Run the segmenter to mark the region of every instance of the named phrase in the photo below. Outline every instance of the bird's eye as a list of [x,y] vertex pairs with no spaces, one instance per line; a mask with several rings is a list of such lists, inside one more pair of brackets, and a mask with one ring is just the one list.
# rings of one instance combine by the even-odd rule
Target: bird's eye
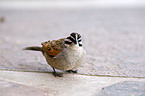
[[79,33],[77,39],[80,39],[81,37],[81,35]]

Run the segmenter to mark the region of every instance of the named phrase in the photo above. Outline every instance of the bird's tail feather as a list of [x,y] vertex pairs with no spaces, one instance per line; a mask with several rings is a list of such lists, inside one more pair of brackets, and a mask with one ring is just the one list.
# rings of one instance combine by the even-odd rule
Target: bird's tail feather
[[22,50],[28,50],[39,51],[43,51],[42,47],[34,46],[30,47],[27,47]]

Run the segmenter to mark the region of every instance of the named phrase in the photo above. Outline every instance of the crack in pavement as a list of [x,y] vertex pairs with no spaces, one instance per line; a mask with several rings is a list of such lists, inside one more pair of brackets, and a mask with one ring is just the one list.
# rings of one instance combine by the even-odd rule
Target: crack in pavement
[[[124,76],[119,76],[105,75],[96,75],[82,74],[78,74],[78,73],[75,75],[80,75],[91,76],[104,77],[112,77],[125,78],[132,78],[145,79],[145,77],[138,77]],[[14,70],[10,70],[4,69],[0,69],[0,71],[8,71],[21,72],[27,72],[40,73],[51,73],[53,72],[49,72],[35,71],[28,71]],[[63,73],[66,74],[71,74],[69,73]],[[60,73],[62,72],[57,72]]]

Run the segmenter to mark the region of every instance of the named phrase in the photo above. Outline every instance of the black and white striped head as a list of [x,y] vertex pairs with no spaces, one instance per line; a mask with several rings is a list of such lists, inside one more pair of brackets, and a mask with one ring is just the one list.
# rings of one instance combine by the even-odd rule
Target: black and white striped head
[[82,45],[81,35],[78,33],[71,33],[70,36],[68,36],[65,40],[65,45],[70,45],[75,44],[81,47]]

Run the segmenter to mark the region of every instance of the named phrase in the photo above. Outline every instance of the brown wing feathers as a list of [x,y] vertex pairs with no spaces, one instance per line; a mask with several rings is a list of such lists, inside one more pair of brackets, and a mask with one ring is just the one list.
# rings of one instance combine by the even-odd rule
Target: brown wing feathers
[[57,40],[53,40],[41,43],[41,44],[46,52],[47,52],[48,55],[52,57],[56,56],[57,54],[61,53],[62,50],[64,45],[64,40],[65,38]]

